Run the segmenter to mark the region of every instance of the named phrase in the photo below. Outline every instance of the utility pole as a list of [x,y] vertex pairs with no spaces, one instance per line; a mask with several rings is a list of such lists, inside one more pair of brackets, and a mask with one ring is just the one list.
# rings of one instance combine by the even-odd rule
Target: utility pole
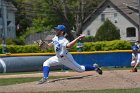
[[138,0],[138,4],[139,16],[139,22],[138,35],[138,41],[140,41],[140,0]]
[[1,0],[1,10],[2,14],[1,12],[2,16],[2,28],[3,32],[2,36],[3,40],[3,46],[2,53],[6,53],[7,51],[6,43],[7,33],[7,14],[6,9],[7,11],[6,7],[7,8],[5,4],[5,1],[3,0]]
[[67,4],[66,6],[67,2],[66,0],[63,0],[64,8],[64,15],[66,19],[67,20],[68,20],[67,15]]

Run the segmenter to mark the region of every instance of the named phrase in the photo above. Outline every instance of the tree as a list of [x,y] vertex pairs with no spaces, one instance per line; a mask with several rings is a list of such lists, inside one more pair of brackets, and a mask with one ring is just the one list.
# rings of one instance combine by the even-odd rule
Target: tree
[[51,26],[55,26],[58,24],[64,24],[67,28],[67,33],[69,41],[74,39],[73,33],[72,35],[71,30],[75,30],[77,34],[78,35],[82,33],[82,30],[83,24],[86,20],[87,18],[102,0],[13,0],[14,5],[16,6],[18,10],[16,14],[16,25],[18,25],[19,29],[18,28],[19,32],[17,33],[22,32],[18,35],[21,35],[25,33],[26,29],[33,26],[32,24],[34,24],[31,22],[35,22],[34,19],[38,20],[43,19],[41,20],[45,19],[49,21],[46,23],[50,23]]
[[87,18],[97,6],[102,0],[45,0],[51,10],[55,12],[58,17],[64,21],[62,22],[66,25],[68,32],[68,38],[71,40],[75,39],[74,38],[72,34],[71,35],[71,30],[75,27],[74,31],[75,29],[77,34],[78,35],[82,33],[82,28],[83,24]]
[[15,6],[17,8],[16,17],[17,34],[17,36],[19,36],[23,35],[26,31],[27,28],[32,26],[32,23],[33,19],[38,18],[39,16],[39,18],[43,16],[42,14],[41,16],[41,12],[40,8],[41,4],[43,7],[42,2],[43,4],[42,0],[37,0],[39,1],[33,0],[12,0],[12,2]]
[[98,41],[105,41],[118,40],[120,39],[120,33],[116,26],[109,20],[107,19],[104,23],[98,30],[95,36],[95,40]]

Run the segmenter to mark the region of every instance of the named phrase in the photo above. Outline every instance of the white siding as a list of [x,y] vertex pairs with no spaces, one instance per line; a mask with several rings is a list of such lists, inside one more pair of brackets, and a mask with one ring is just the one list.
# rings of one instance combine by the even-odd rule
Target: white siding
[[[120,33],[121,37],[122,40],[126,40],[133,41],[138,40],[138,30],[136,26],[134,25],[129,21],[122,15],[118,12],[112,7],[108,8],[105,8],[105,9],[92,23],[87,27],[86,28],[83,32],[83,34],[87,35],[87,31],[91,31],[90,32],[92,36],[96,36],[95,35],[97,31],[104,22],[101,21],[101,14],[105,14],[105,19],[109,18],[108,19],[119,29],[120,29]],[[132,27],[136,28],[136,37],[126,37],[126,30],[128,27]],[[116,22],[118,23],[115,23]]]

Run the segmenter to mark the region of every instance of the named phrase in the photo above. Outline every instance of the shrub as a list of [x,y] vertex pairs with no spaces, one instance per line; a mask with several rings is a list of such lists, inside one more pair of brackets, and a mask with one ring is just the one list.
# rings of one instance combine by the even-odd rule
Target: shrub
[[107,19],[104,23],[98,30],[95,36],[95,40],[98,41],[106,41],[119,40],[120,38],[120,33],[116,26],[110,21]]
[[[102,51],[117,50],[127,50],[131,49],[131,43],[127,41],[123,40],[115,40],[113,41],[108,41],[92,42],[87,42],[83,43],[84,47],[83,48],[84,51]],[[8,48],[9,52],[14,53],[32,53],[47,52],[54,52],[54,49],[52,48],[48,49],[45,51],[41,51],[39,47],[36,45],[23,45],[25,46],[21,45],[23,46],[19,45],[7,45],[7,50]],[[69,50],[71,52],[76,52],[77,50],[76,45]],[[0,49],[0,50],[2,54],[2,50],[3,46],[1,44]]]
[[84,51],[102,51],[117,50],[127,50],[131,49],[131,43],[127,41],[123,40],[115,40],[113,41],[107,41],[93,42],[88,43],[90,42],[88,42],[84,43]]

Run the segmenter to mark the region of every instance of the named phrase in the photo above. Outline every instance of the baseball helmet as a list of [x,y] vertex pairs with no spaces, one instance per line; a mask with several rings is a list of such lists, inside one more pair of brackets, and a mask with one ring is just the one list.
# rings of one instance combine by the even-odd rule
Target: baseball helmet
[[132,50],[134,51],[138,51],[138,49],[139,49],[137,45],[133,45],[135,46],[132,46]]
[[54,27],[54,29],[62,31],[65,31],[66,33],[66,27],[63,25],[59,25],[56,27]]

